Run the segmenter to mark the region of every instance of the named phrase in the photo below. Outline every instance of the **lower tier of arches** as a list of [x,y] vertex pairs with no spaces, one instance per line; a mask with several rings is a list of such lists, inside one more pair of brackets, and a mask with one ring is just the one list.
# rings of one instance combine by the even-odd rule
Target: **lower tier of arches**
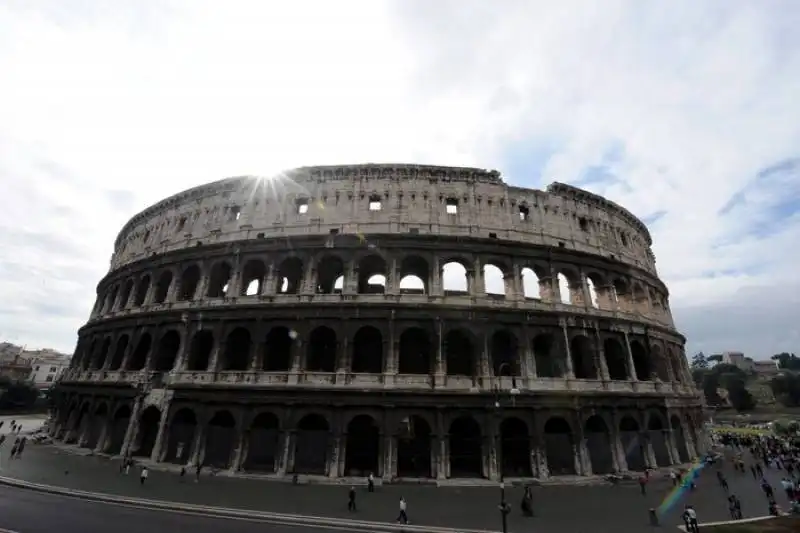
[[600,406],[575,410],[516,408],[463,409],[452,407],[408,408],[381,406],[335,408],[328,404],[300,406],[211,404],[180,400],[151,401],[147,398],[82,397],[75,395],[59,403],[51,430],[55,439],[104,453],[145,458],[160,462],[185,465],[202,464],[213,468],[277,475],[306,474],[333,477],[362,477],[372,473],[386,481],[407,478],[481,478],[495,480],[506,478],[545,478],[556,476],[609,474],[688,463],[697,458],[703,445],[697,409],[671,409],[656,406],[637,409]]

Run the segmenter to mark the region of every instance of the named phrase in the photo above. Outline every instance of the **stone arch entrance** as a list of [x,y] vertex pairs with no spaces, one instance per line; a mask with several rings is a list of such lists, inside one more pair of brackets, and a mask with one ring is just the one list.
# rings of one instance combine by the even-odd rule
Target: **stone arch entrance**
[[175,364],[181,345],[181,339],[179,334],[173,330],[169,330],[159,340],[154,363],[153,370],[160,372],[168,372],[172,370]]
[[195,437],[197,426],[197,421],[195,413],[191,409],[183,408],[176,412],[173,416],[170,426],[168,436],[167,448],[164,460],[171,463],[180,464],[185,464],[191,459],[192,447]]
[[432,431],[430,426],[424,418],[412,415],[406,419],[402,433],[397,440],[398,447],[397,458],[397,476],[403,478],[426,478],[431,477],[431,457]]
[[502,470],[504,476],[516,477],[532,477],[530,445],[530,438],[527,424],[521,419],[515,417],[511,417],[503,420],[500,426],[501,454]]
[[297,423],[293,472],[303,474],[325,475],[330,437],[330,428],[328,422],[321,414],[308,414]]
[[83,447],[90,449],[95,449],[100,443],[101,439],[105,440],[106,427],[106,423],[108,415],[108,407],[105,403],[101,403],[97,408],[91,417],[89,427],[88,436],[83,443]]
[[680,462],[683,463],[688,463],[690,460],[690,456],[688,452],[688,448],[684,431],[679,418],[674,414],[670,419],[670,420]]
[[117,409],[114,415],[111,426],[109,447],[107,448],[107,452],[113,455],[119,454],[121,451],[130,421],[131,415],[131,408],[127,405],[123,405]]
[[380,374],[383,370],[383,339],[381,333],[377,328],[370,326],[364,326],[357,331],[353,339],[353,347],[351,368],[353,373],[363,373]]
[[275,472],[280,454],[280,425],[278,417],[274,414],[269,412],[262,412],[254,419],[250,427],[247,456],[244,469],[263,472]]
[[650,359],[644,346],[639,342],[634,340],[630,342],[631,355],[633,360],[636,376],[639,381],[651,381],[652,379],[651,375],[652,367]]
[[660,467],[670,466],[672,463],[668,447],[666,428],[660,415],[655,413],[649,415],[648,428],[648,435],[655,457],[656,465]]
[[483,477],[483,440],[480,426],[472,417],[462,416],[452,422],[449,432],[450,456],[450,477]]
[[614,472],[614,464],[611,437],[609,429],[602,417],[598,415],[594,415],[587,419],[584,428],[592,471],[593,474],[608,474]]
[[278,372],[287,371],[291,368],[292,361],[294,341],[292,333],[287,327],[280,326],[271,328],[267,335],[264,347],[263,370],[270,372]]
[[374,419],[368,415],[359,415],[352,419],[348,425],[345,450],[345,475],[364,477],[372,473],[376,476],[380,475],[379,468],[380,444],[380,431]]
[[646,468],[646,463],[644,449],[644,445],[641,439],[641,431],[638,422],[633,418],[629,416],[625,416],[620,423],[620,438],[627,462],[628,470],[633,471],[644,471]]
[[564,418],[559,417],[549,418],[545,425],[544,430],[545,447],[548,469],[551,476],[566,475],[576,475],[572,430],[569,424]]
[[603,348],[610,379],[617,381],[624,381],[629,379],[626,360],[626,355],[620,342],[612,338],[607,338],[603,344]]
[[236,421],[232,414],[228,411],[218,411],[209,421],[207,430],[206,447],[204,458],[204,464],[221,469],[225,469],[230,468],[236,437]]
[[139,423],[139,428],[134,451],[131,455],[142,457],[149,457],[152,453],[156,441],[161,415],[160,410],[154,406],[149,406],[142,414]]
[[336,334],[333,329],[325,326],[319,326],[312,331],[309,337],[306,368],[310,371],[315,372],[335,372],[336,368],[337,360],[338,343]]
[[453,376],[473,376],[475,372],[474,369],[474,352],[473,345],[467,333],[461,330],[454,330],[447,333],[444,340],[446,367],[447,374]]
[[427,332],[420,328],[412,327],[407,329],[401,334],[399,344],[399,351],[398,372],[401,374],[430,374],[432,370],[431,363],[432,359],[430,339]]
[[597,369],[595,365],[592,344],[590,340],[585,336],[581,335],[577,335],[570,341],[570,351],[572,359],[573,369],[576,379],[586,379],[590,380],[597,379]]

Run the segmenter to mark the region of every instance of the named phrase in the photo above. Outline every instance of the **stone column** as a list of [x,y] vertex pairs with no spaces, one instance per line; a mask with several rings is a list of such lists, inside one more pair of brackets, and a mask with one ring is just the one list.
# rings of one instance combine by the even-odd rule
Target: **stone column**
[[531,388],[531,381],[537,379],[537,370],[535,356],[529,331],[527,327],[523,327],[522,334],[523,343],[524,343],[522,355],[524,370],[523,378],[524,378],[526,384],[526,388]]
[[276,293],[277,285],[278,282],[277,277],[279,273],[276,273],[275,265],[271,264],[267,267],[267,271],[263,280],[261,287],[260,295],[264,296],[273,295]]
[[612,421],[613,427],[611,428],[612,448],[616,466],[619,472],[628,471],[627,458],[621,437],[620,429],[620,417],[618,412],[615,409],[612,413]]
[[139,423],[139,419],[141,412],[143,399],[139,396],[134,403],[129,422],[121,449],[120,454],[123,457],[130,455],[132,445],[135,440],[138,433]]
[[604,351],[604,347],[600,336],[599,329],[596,324],[594,338],[596,359],[598,366],[599,378],[605,381],[609,381],[610,379],[607,363]]
[[384,387],[393,387],[396,376],[398,372],[399,354],[399,346],[395,331],[395,323],[393,317],[389,323],[389,332],[388,345],[384,351],[385,355],[383,372],[384,370]]
[[294,460],[293,456],[294,446],[294,430],[286,430],[282,431],[282,451],[276,471],[279,476],[285,476],[292,469]]
[[437,344],[435,356],[434,371],[434,386],[438,388],[442,388],[446,386],[446,360],[444,354],[444,343],[443,322],[440,317],[437,320]]
[[104,419],[96,446],[94,450],[95,453],[103,453],[108,447],[109,433],[109,429],[113,421],[114,409],[109,409],[108,413]]
[[389,261],[388,268],[388,273],[386,281],[386,294],[391,295],[400,295],[400,274],[396,257],[392,256]]
[[232,456],[229,471],[234,472],[241,470],[241,464],[246,456],[245,451],[248,439],[247,437],[249,432],[245,425],[247,423],[245,413],[239,411],[236,418],[236,429],[237,433],[235,438]]
[[162,411],[159,423],[157,435],[150,458],[154,462],[160,462],[163,458],[166,452],[165,442],[170,419],[169,411],[171,411],[168,404]]
[[561,327],[563,336],[565,351],[565,379],[575,379],[572,357],[571,356],[571,350],[568,331],[566,324],[562,322]]
[[469,292],[472,297],[483,297],[485,293],[483,266],[480,258],[478,256],[474,261],[472,270],[468,270],[468,277],[469,283],[468,288]]
[[592,474],[592,467],[586,438],[581,420],[580,414],[576,413],[576,418],[577,422],[576,427],[577,428],[576,435],[577,439],[576,444],[576,461],[579,468],[575,471],[580,475],[588,476]]
[[444,292],[442,280],[442,275],[440,262],[438,256],[434,255],[431,262],[432,269],[429,281],[429,295],[434,296],[443,296]]
[[437,480],[445,480],[449,475],[449,450],[447,434],[447,429],[445,426],[444,413],[440,410],[436,410],[436,428],[435,445],[431,445],[432,453],[436,455],[436,463],[435,475]]
[[198,416],[198,422],[195,431],[194,438],[192,442],[190,455],[189,464],[196,466],[202,464],[204,459],[205,451],[207,423],[205,412],[202,416]]
[[624,339],[625,343],[626,357],[626,364],[628,368],[629,379],[632,381],[639,381],[636,371],[631,349],[630,344],[629,338],[627,332],[623,332]]

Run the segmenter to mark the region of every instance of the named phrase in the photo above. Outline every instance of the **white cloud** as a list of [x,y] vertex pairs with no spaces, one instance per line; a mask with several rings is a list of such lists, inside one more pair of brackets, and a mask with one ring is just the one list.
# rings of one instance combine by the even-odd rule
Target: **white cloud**
[[[659,2],[614,0],[602,3],[573,0],[563,3],[508,0],[500,4],[471,0],[424,2],[229,2],[222,11],[215,2],[190,1],[101,3],[12,2],[0,7],[0,69],[4,79],[0,104],[0,220],[2,319],[0,337],[68,350],[93,301],[93,287],[105,271],[116,231],[134,211],[176,190],[229,175],[262,173],[296,165],[393,160],[509,168],[545,143],[554,150],[540,168],[506,178],[519,185],[542,186],[553,179],[580,184],[592,167],[604,166],[608,179],[587,181],[587,188],[608,196],[643,217],[664,213],[652,227],[660,272],[670,286],[678,325],[690,335],[690,349],[741,349],[757,357],[800,348],[793,313],[800,221],[787,201],[799,196],[800,173],[756,179],[760,171],[800,155],[800,38],[796,34],[800,9],[794,2],[672,1],[667,9]],[[749,321],[749,305],[757,306],[760,320]],[[745,200],[724,209],[741,192]],[[781,225],[769,227],[779,211]]]

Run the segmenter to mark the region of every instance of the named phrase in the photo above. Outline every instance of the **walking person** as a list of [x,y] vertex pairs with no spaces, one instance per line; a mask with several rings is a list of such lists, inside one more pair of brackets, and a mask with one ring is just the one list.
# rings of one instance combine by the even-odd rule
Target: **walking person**
[[355,487],[351,486],[349,490],[348,497],[348,511],[353,512],[357,512],[356,503],[356,494]]
[[144,485],[145,482],[149,475],[148,467],[144,466],[143,465],[140,475],[140,485]]
[[641,493],[644,497],[647,493],[646,488],[648,480],[646,476],[644,475],[643,475],[639,477],[638,481],[640,488]]
[[405,499],[401,495],[399,502],[399,514],[397,518],[397,522],[405,525],[409,524],[407,513],[407,504]]
[[691,505],[686,505],[683,515],[683,519],[685,523],[687,533],[699,533],[699,527],[696,512]]
[[203,466],[201,462],[198,462],[195,469],[195,483],[198,483],[200,479],[201,473]]
[[26,437],[22,437],[17,448],[16,455],[16,459],[20,459],[26,443],[27,439]]
[[374,476],[372,472],[370,472],[370,473],[367,480],[368,484],[368,492],[372,493],[375,489],[374,480]]

